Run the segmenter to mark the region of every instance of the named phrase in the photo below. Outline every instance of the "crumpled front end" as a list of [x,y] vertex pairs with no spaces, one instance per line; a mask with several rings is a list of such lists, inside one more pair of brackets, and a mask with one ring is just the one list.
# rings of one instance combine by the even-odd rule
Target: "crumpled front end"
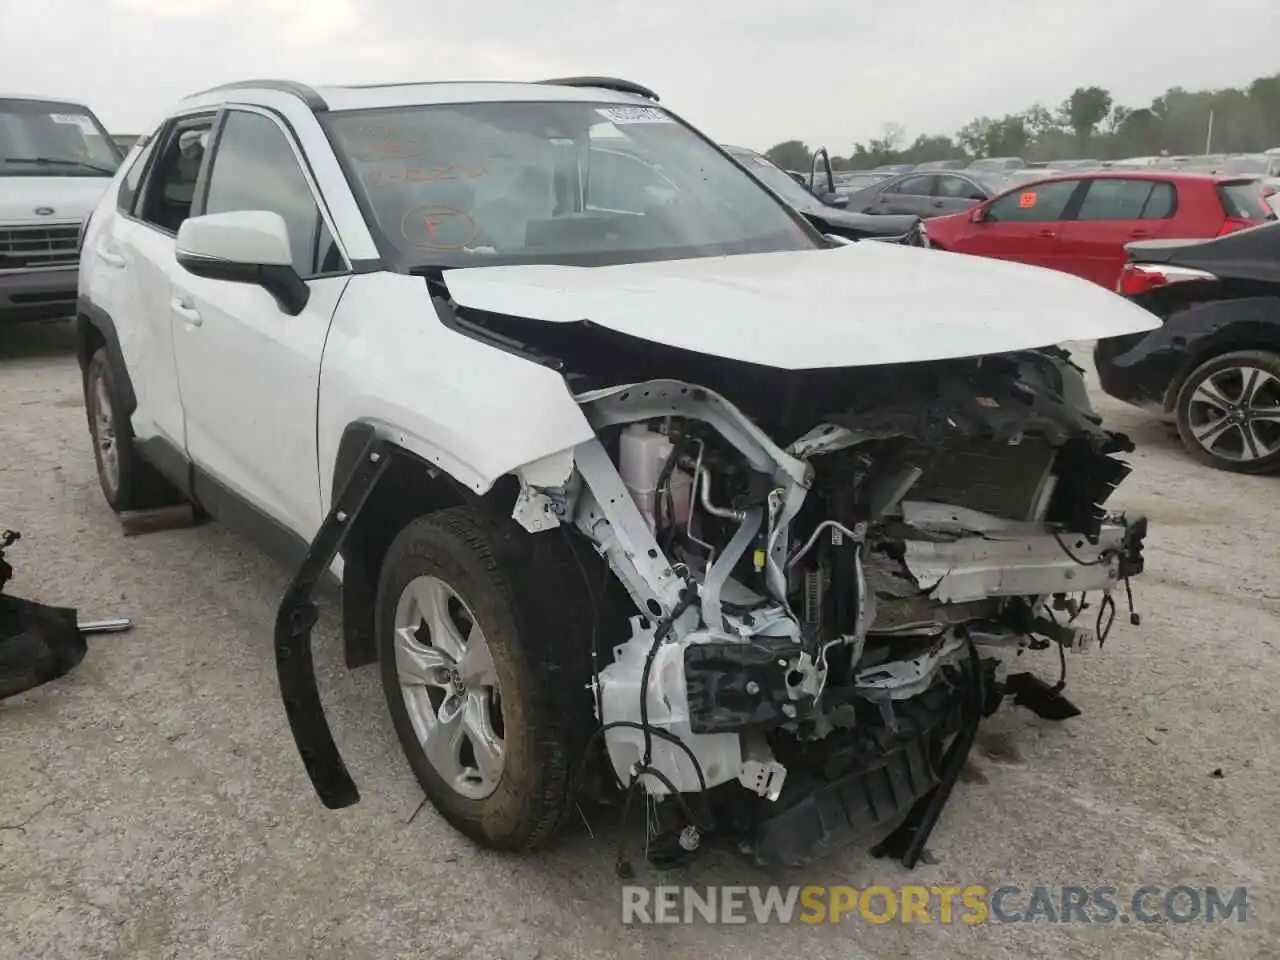
[[[1053,350],[849,371],[858,386],[799,431],[764,413],[769,399],[755,398],[753,418],[719,392],[681,380],[654,380],[585,391],[576,397],[598,435],[573,450],[525,468],[513,517],[532,533],[568,524],[595,545],[634,604],[621,642],[597,664],[593,691],[609,764],[623,787],[670,798],[705,832],[710,821],[762,863],[800,864],[896,823],[935,794],[947,776],[948,750],[1013,691],[1000,653],[1027,648],[1082,649],[1102,642],[1116,611],[1112,593],[1140,570],[1145,521],[1108,513],[1103,505],[1129,469],[1116,455],[1132,449],[1125,437],[1103,430],[1089,409],[1077,371]],[[685,849],[696,846],[698,831],[679,833]]]

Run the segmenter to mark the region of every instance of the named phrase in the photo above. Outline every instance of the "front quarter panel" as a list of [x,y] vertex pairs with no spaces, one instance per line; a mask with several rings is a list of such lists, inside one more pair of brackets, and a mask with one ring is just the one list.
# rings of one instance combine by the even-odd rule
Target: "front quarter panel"
[[353,276],[330,329],[321,370],[318,422],[320,486],[328,511],[336,456],[345,429],[354,422],[372,423],[381,434],[438,467],[475,492],[482,493],[514,468],[573,447],[595,435],[560,373],[450,330],[439,320],[424,279],[385,272]]

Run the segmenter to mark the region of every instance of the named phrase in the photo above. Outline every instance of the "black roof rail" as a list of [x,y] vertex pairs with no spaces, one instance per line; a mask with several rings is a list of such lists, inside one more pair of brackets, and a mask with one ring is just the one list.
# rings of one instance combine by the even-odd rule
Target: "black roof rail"
[[318,92],[308,85],[294,81],[277,79],[261,79],[231,82],[201,91],[190,96],[199,96],[220,91],[252,88],[277,91],[293,95],[302,100],[313,112],[323,112],[328,110],[328,105]]
[[653,90],[634,82],[618,78],[591,76],[560,78],[536,81],[541,84],[562,86],[596,88],[636,95],[658,102],[660,98]]

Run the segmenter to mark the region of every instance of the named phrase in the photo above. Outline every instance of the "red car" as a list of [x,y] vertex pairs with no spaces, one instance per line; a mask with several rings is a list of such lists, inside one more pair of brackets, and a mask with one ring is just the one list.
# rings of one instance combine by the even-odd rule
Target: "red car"
[[1010,260],[1065,271],[1115,290],[1126,258],[1125,244],[1150,239],[1208,239],[1276,218],[1257,179],[1159,171],[1118,173],[1105,172],[1058,176],[1022,184],[967,211],[927,221],[930,244],[946,250]]

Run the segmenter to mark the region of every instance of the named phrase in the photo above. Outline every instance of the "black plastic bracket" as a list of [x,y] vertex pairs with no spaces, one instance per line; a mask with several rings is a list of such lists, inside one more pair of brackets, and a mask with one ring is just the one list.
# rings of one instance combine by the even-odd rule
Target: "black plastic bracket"
[[916,802],[902,823],[872,850],[872,855],[878,858],[891,857],[899,859],[902,866],[908,870],[914,869],[924,855],[926,845],[956,784],[976,738],[985,710],[987,697],[984,682],[984,669],[974,646],[970,642],[969,651],[970,681],[972,685],[971,703],[965,723],[943,757],[941,775],[936,785]]
[[279,686],[289,724],[307,772],[320,799],[328,809],[340,809],[359,802],[360,795],[342,759],[328,726],[315,675],[311,635],[320,613],[312,598],[316,587],[336,558],[348,533],[398,448],[377,436],[373,427],[365,427],[367,434],[360,452],[287,590],[277,612],[274,639]]

